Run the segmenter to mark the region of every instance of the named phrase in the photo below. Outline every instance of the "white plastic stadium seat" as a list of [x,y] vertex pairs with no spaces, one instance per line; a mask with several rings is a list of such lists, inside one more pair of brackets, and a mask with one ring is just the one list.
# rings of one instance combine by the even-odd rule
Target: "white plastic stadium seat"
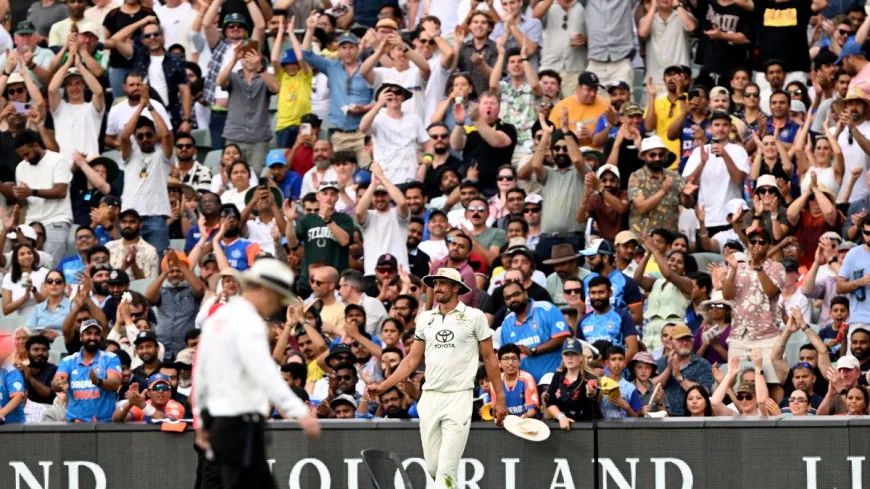
[[9,333],[13,333],[15,329],[25,324],[27,320],[27,316],[12,314],[14,315],[7,316],[0,318],[0,331],[4,331]]
[[129,288],[130,291],[135,291],[144,294],[148,286],[152,283],[153,279],[140,279],[131,281]]
[[699,271],[707,273],[707,268],[710,263],[723,263],[723,258],[720,254],[705,252],[700,252],[698,253],[692,253],[691,255],[695,260],[697,264]]
[[208,129],[195,129],[191,131],[191,135],[194,139],[196,148],[212,148],[210,133]]
[[203,163],[210,170],[213,177],[219,172],[222,153],[222,149],[214,149],[216,150],[209,151],[206,156]]
[[116,150],[108,150],[110,151],[105,151],[101,156],[109,158],[120,164],[122,161],[122,156],[120,151]]

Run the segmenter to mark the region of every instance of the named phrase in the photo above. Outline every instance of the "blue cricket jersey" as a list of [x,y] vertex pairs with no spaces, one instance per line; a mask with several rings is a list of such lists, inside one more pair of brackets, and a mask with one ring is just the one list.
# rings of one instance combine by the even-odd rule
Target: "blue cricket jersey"
[[93,384],[88,376],[92,368],[99,368],[98,377],[104,379],[110,374],[121,376],[122,372],[120,361],[118,355],[100,350],[89,364],[84,363],[81,350],[74,354],[66,357],[60,362],[56,375],[65,375],[69,378],[68,405],[66,418],[67,422],[111,422],[117,399],[117,393],[106,391]]
[[[0,369],[0,408],[4,407],[11,401],[14,396],[26,396],[24,379],[19,370],[12,364],[5,364]],[[5,423],[25,423],[25,418],[24,407],[26,399],[14,410],[5,416]]]
[[[550,302],[529,300],[529,311],[525,322],[517,325],[517,315],[513,312],[509,313],[502,323],[500,339],[502,346],[511,343],[531,348],[545,343],[552,338],[562,336],[570,336],[570,330],[567,326],[564,316],[558,308]],[[529,373],[539,382],[544,375],[555,371],[561,364],[561,352],[557,350],[541,354],[522,358],[520,368]]]
[[[639,288],[632,278],[629,277],[617,268],[614,268],[607,277],[611,283],[611,296],[610,301],[612,306],[625,309],[630,305],[642,303],[643,299]],[[583,279],[584,293],[586,300],[587,312],[592,311],[591,300],[589,297],[589,282],[595,277],[599,276],[597,272],[592,272]]]
[[627,336],[638,335],[633,321],[629,313],[622,309],[616,308],[611,306],[610,310],[602,315],[595,312],[588,313],[581,320],[576,336],[590,343],[600,340],[605,340],[616,346],[625,347],[625,339]]

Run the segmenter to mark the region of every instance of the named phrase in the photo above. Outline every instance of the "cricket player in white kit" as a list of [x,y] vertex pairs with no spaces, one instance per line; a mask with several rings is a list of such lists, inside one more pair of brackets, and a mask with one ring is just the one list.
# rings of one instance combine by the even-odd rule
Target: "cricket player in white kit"
[[454,488],[459,464],[467,442],[473,406],[473,391],[479,356],[483,359],[487,374],[495,390],[496,404],[494,414],[497,424],[501,424],[507,412],[498,363],[492,344],[492,332],[483,312],[459,302],[458,297],[471,291],[462,281],[459,272],[450,268],[440,268],[436,274],[424,277],[423,282],[434,290],[434,297],[439,306],[417,315],[415,341],[409,353],[390,377],[381,383],[369,385],[367,393],[371,396],[378,395],[408,377],[425,358],[425,379],[422,396],[418,406],[423,451],[428,473],[435,481],[435,489]]

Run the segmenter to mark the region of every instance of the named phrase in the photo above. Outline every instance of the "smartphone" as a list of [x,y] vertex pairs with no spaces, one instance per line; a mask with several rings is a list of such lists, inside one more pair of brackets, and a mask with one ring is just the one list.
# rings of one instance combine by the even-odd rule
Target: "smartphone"
[[259,54],[259,42],[256,40],[245,40],[240,47],[244,52],[250,51]]
[[688,98],[691,99],[702,96],[700,90],[696,89],[695,89],[688,91]]
[[12,104],[15,109],[17,114],[26,114],[30,112],[31,108],[31,104],[27,103],[15,102],[13,100]]
[[300,124],[299,134],[303,136],[310,136],[312,133],[312,125],[309,123],[304,123]]

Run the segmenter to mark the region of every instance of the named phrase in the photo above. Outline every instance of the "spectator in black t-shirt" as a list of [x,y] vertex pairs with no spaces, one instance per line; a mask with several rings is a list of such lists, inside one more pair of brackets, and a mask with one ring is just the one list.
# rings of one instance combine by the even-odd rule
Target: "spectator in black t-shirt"
[[[505,283],[517,281],[521,281],[526,291],[527,296],[534,301],[541,301],[552,302],[552,298],[546,289],[531,279],[531,273],[527,274],[518,269],[511,269],[505,272],[504,279]],[[490,325],[494,328],[498,328],[502,323],[509,312],[505,304],[503,293],[504,285],[494,289],[488,307],[483,309],[488,317],[492,317]]]
[[720,0],[698,0],[694,15],[700,22],[700,28],[699,45],[696,56],[696,62],[702,65],[702,72],[714,75],[714,82],[720,76],[728,76],[734,68],[747,65],[749,57],[750,41],[752,25],[752,13],[740,6],[740,2],[736,2],[726,5],[722,5]]
[[147,381],[144,379],[134,374],[131,369],[131,356],[126,352],[121,350],[116,353],[119,358],[122,370],[122,383],[118,393],[118,398],[121,399],[126,397],[126,393],[133,384],[137,384],[139,392],[144,392],[148,387]]
[[28,338],[25,344],[25,348],[29,361],[29,366],[19,366],[19,369],[24,377],[28,399],[32,402],[51,405],[56,395],[51,389],[51,382],[57,370],[57,366],[49,362],[49,351],[51,344],[48,338],[42,335],[33,335]]
[[[806,27],[809,23],[810,17],[827,5],[827,0],[762,0],[755,3],[755,10],[758,20],[758,43],[759,53],[755,64],[762,66],[773,58],[781,60],[788,79],[806,80],[806,72],[810,71],[810,58]],[[757,74],[757,83],[761,83],[762,74]]]
[[[491,92],[485,92],[479,96],[479,106],[472,109],[470,115],[473,126],[456,125],[450,137],[451,146],[457,150],[463,150],[463,160],[467,169],[476,164],[479,172],[480,187],[487,198],[497,193],[496,178],[499,166],[511,163],[512,154],[517,142],[517,133],[514,125],[503,123],[499,117],[500,101],[499,96]],[[465,120],[465,109],[460,105],[454,105],[454,115],[457,121]]]
[[410,271],[404,271],[419,277],[425,276],[428,273],[430,258],[428,254],[417,248],[422,240],[424,229],[424,220],[416,216],[411,216],[408,228],[407,246],[408,250],[408,260]]
[[[432,158],[424,157],[418,169],[417,180],[422,182],[424,191],[428,199],[433,199],[443,194],[439,189],[441,172],[445,169],[453,169],[462,179],[463,173],[462,169],[464,162],[451,154],[449,142],[450,132],[446,124],[442,122],[435,122],[426,129],[430,139],[427,145],[427,149],[431,154]],[[423,175],[421,179],[420,175],[421,171]]]

